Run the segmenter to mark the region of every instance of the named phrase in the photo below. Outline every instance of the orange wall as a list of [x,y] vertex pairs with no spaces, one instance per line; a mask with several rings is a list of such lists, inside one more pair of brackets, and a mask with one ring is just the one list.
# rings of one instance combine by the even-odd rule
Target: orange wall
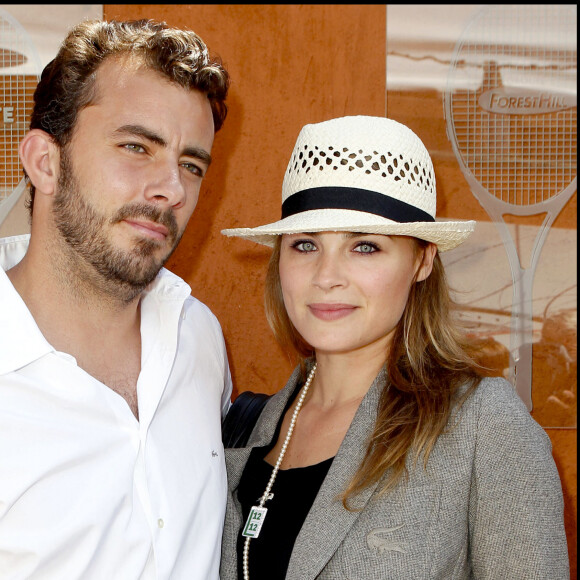
[[[223,61],[233,77],[227,122],[217,135],[212,155],[214,159],[195,213],[180,246],[167,266],[190,283],[194,295],[210,306],[220,320],[227,342],[236,392],[249,390],[272,393],[284,385],[293,366],[276,345],[265,321],[262,304],[263,279],[270,250],[254,244],[221,236],[221,228],[256,225],[279,219],[282,177],[298,132],[304,124],[344,115],[361,114],[382,116],[386,115],[386,5],[103,5],[106,19],[152,18],[195,30]],[[446,139],[441,99],[437,93],[389,93],[388,116],[411,126],[424,140],[434,157],[438,188],[438,216],[490,220],[472,195],[458,194],[464,182]],[[576,578],[576,430],[553,430],[548,430],[564,487],[572,578]],[[560,227],[576,228],[576,200],[574,196],[556,223]]]

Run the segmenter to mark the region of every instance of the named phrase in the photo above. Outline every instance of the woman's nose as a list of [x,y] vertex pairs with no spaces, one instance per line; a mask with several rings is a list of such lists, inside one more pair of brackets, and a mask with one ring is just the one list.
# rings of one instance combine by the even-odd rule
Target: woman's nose
[[320,256],[318,260],[313,282],[317,286],[325,290],[329,290],[338,286],[344,286],[346,283],[346,279],[344,267],[339,256],[333,253],[325,252],[321,252]]

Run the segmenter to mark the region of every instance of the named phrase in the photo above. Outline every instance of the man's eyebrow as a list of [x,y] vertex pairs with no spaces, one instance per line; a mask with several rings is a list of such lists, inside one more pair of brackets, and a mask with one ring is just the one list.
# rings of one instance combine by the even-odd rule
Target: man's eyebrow
[[[139,136],[144,138],[162,147],[167,147],[167,141],[162,137],[153,131],[143,126],[128,124],[117,128],[114,133],[118,135]],[[205,163],[209,167],[212,159],[210,154],[208,152],[201,148],[193,146],[194,147],[186,147],[183,152],[184,155],[196,158]]]
[[183,153],[184,155],[198,159],[204,163],[205,163],[208,168],[211,163],[212,159],[210,154],[205,150],[201,148],[197,147],[186,147]]

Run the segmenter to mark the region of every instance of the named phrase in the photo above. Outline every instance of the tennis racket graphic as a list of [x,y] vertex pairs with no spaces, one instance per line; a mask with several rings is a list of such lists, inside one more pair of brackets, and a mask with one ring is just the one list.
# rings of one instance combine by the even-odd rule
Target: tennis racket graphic
[[[444,105],[448,136],[458,162],[471,190],[497,227],[506,251],[512,274],[513,289],[510,342],[510,380],[528,408],[533,409],[531,392],[532,292],[534,275],[543,244],[553,221],[576,190],[577,162],[577,127],[576,82],[577,74],[576,5],[485,5],[475,15],[466,27],[456,45],[448,74]],[[526,216],[544,213],[545,217],[535,238],[529,264],[525,267],[504,217],[505,215]]]
[[0,180],[0,226],[20,198],[26,187],[18,155],[18,146],[28,129],[33,92],[38,82],[41,65],[37,52],[27,33],[16,19],[4,9],[0,7]]

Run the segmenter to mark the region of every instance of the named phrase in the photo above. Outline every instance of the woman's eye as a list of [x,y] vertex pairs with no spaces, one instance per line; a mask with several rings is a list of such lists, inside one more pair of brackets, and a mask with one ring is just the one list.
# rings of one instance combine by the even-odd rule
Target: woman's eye
[[316,250],[316,247],[313,242],[309,241],[297,241],[291,246],[301,252],[311,252]]
[[361,253],[368,254],[373,253],[379,250],[379,249],[375,244],[367,242],[360,242],[354,249],[354,251]]

